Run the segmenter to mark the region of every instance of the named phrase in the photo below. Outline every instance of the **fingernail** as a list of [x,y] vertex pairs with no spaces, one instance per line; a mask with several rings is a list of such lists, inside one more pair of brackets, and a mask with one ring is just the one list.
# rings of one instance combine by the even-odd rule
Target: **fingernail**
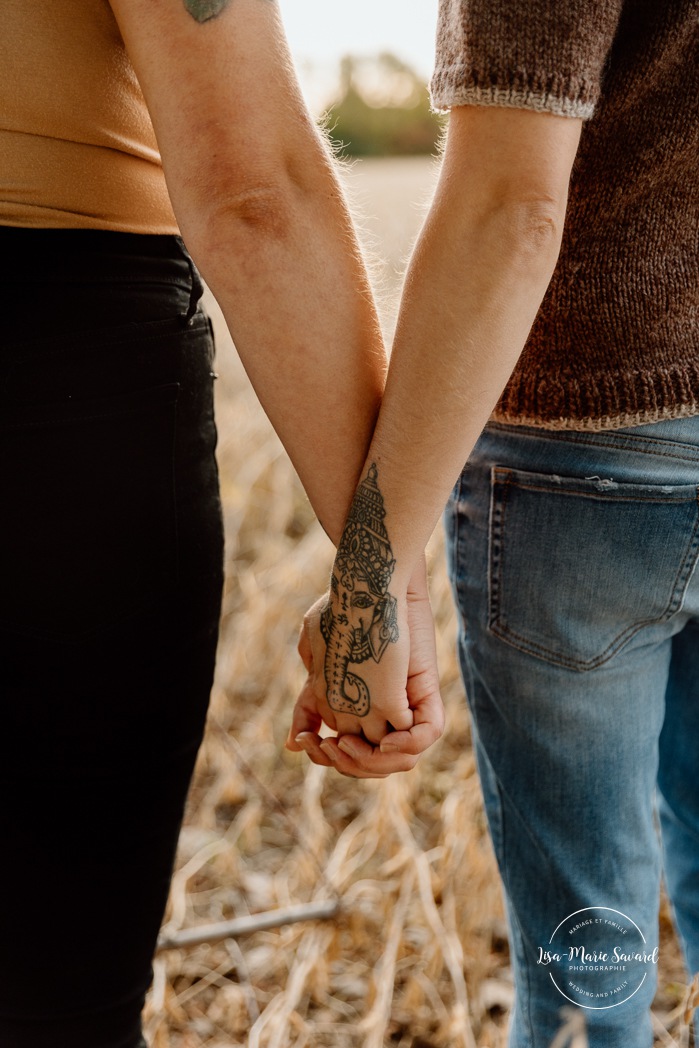
[[399,747],[396,744],[382,740],[380,744],[380,749],[382,753],[397,752]]
[[353,758],[356,758],[356,753],[354,747],[352,743],[343,738],[338,743],[338,747],[346,754]]
[[338,758],[333,746],[329,744],[325,744],[321,743],[320,746],[321,749],[326,756],[330,760],[334,763],[336,763]]

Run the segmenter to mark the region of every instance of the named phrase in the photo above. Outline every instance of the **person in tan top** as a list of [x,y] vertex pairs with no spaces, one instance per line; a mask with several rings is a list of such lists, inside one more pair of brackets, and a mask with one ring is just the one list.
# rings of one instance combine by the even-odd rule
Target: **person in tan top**
[[0,225],[40,228],[81,228],[175,235],[179,232],[166,186],[161,159],[149,111],[110,5],[102,0],[65,0],[28,6],[12,1],[6,7],[0,44],[0,90],[3,103],[0,119]]
[[[212,411],[213,349],[209,321],[200,308],[199,265],[222,308],[256,391],[291,456],[325,530],[338,541],[371,435],[385,376],[386,361],[371,293],[329,149],[302,104],[276,5],[268,0],[7,0],[0,38],[0,224],[6,305],[0,361],[0,475],[3,495],[0,606],[2,836],[6,859],[1,868],[0,1043],[5,1048],[135,1048],[142,1043],[140,1014],[165,901],[187,786],[202,733],[213,671],[221,590],[222,536]],[[438,735],[442,720],[424,575],[416,572],[416,615],[423,625],[412,659],[431,686],[417,697],[407,681],[344,726],[379,743],[389,720],[415,734],[416,753]],[[375,750],[375,774],[412,767],[417,755]],[[37,936],[56,944],[55,962],[36,985]]]

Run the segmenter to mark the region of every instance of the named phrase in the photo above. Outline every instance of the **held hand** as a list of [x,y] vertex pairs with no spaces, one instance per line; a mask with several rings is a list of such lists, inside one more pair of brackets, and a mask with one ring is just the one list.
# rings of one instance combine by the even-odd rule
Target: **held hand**
[[[335,676],[338,664],[332,650],[332,630],[328,628],[328,608],[342,608],[342,588],[317,602],[305,617],[298,648],[309,674],[295,706],[287,748],[297,751],[303,749],[315,763],[334,767],[343,774],[356,777],[384,777],[396,771],[411,770],[420,756],[442,733],[445,716],[439,691],[433,623],[423,562],[414,576],[404,599],[396,603],[397,637],[390,643],[386,634],[392,623],[384,623],[383,650],[377,642],[374,648],[380,658],[358,664],[356,674],[348,670],[343,655],[345,678],[340,688]],[[322,722],[339,733],[337,739],[321,739],[318,733]],[[374,637],[381,636],[373,616]],[[367,650],[362,644],[353,651],[362,654]],[[358,604],[367,603],[361,596]]]
[[409,707],[406,685],[408,672],[409,646],[406,608],[397,609],[390,628],[395,638],[373,654],[367,619],[362,618],[366,592],[351,594],[360,604],[359,613],[354,607],[345,614],[341,608],[347,609],[346,594],[331,593],[314,605],[305,617],[299,643],[299,652],[309,674],[299,699],[301,705],[311,717],[316,710],[317,727],[321,720],[340,734],[357,734],[376,745],[390,731],[411,728],[414,718]]

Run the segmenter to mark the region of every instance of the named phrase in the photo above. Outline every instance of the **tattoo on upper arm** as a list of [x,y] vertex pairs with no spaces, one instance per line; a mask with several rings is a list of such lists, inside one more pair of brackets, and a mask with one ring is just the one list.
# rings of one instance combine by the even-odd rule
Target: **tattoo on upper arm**
[[230,0],[183,0],[184,6],[191,16],[199,23],[203,23],[215,18],[229,5]]
[[338,549],[333,568],[331,599],[321,618],[321,629],[326,642],[325,671],[328,704],[334,711],[362,717],[369,712],[371,700],[369,689],[364,680],[347,669],[348,663],[360,663],[371,657],[378,663],[389,643],[395,643],[399,637],[396,600],[388,591],[395,564],[387,531],[384,524],[385,512],[383,497],[378,486],[378,472],[376,464],[372,464],[365,479],[358,486]]
[[194,19],[199,23],[203,23],[218,16],[228,5],[231,0],[183,0],[185,8]]

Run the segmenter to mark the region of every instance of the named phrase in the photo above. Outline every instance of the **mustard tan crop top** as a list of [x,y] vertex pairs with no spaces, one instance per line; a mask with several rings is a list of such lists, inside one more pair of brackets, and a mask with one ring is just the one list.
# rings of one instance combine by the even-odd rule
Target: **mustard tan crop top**
[[178,233],[148,109],[107,0],[3,0],[0,36],[0,225],[53,228],[93,228],[148,233]]

